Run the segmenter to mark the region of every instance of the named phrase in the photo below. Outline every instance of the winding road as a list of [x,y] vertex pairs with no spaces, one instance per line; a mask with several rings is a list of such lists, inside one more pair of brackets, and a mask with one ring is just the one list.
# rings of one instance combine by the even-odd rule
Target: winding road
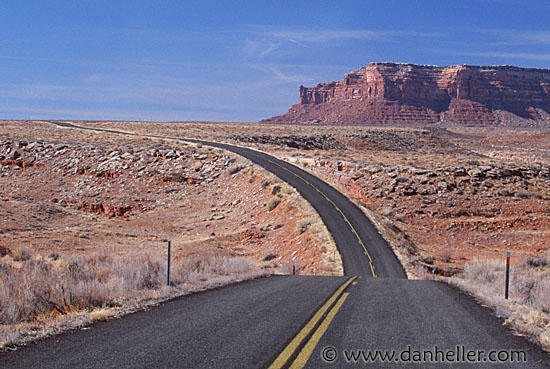
[[[227,144],[174,137],[148,136],[196,142],[229,150],[245,157],[272,172],[293,186],[315,207],[333,236],[343,260],[346,277],[280,276],[245,282],[172,300],[148,311],[141,311],[120,319],[94,324],[85,330],[72,331],[8,353],[0,354],[0,368],[119,368],[164,367],[195,368],[307,368],[411,367],[465,367],[550,368],[550,355],[522,337],[516,336],[489,310],[455,288],[441,282],[408,280],[397,258],[360,209],[335,189],[316,177],[288,163],[261,152]],[[140,134],[78,126],[62,122],[51,122],[68,129],[85,129],[117,134]]]

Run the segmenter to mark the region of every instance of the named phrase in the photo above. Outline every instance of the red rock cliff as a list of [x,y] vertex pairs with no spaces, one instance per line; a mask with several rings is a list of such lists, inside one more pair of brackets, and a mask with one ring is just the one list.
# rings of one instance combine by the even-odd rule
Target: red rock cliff
[[304,123],[311,122],[321,123],[414,124],[427,124],[441,122],[465,124],[550,125],[550,70],[544,69],[521,68],[510,66],[474,66],[464,65],[444,67],[389,63],[371,63],[365,67],[345,75],[343,80],[335,82],[321,83],[314,87],[300,87],[299,104],[294,105],[286,114],[267,119],[272,122]]

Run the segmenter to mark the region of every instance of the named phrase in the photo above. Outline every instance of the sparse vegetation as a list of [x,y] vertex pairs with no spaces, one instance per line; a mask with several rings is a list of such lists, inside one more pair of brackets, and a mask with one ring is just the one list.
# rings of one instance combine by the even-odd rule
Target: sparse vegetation
[[279,197],[272,197],[267,203],[269,212],[273,210],[280,204],[281,200]]
[[[24,261],[8,256],[3,257],[0,262],[0,348],[18,341],[22,336],[17,330],[15,324],[38,319],[55,320],[66,316],[87,315],[79,324],[106,319],[111,308],[122,308],[132,306],[139,306],[141,302],[160,297],[181,294],[190,290],[214,284],[225,284],[248,277],[254,277],[257,273],[249,260],[241,257],[227,257],[212,253],[185,258],[174,262],[171,274],[173,284],[171,288],[165,287],[166,279],[166,261],[161,257],[151,254],[136,255],[131,258],[112,255],[103,253],[87,256],[65,255],[56,254],[55,257],[44,257],[37,253]],[[16,250],[14,254],[20,254],[24,251]]]
[[305,232],[311,225],[313,221],[311,218],[303,218],[305,219],[301,219],[296,222],[296,232],[299,234],[301,234]]
[[237,173],[243,169],[245,168],[245,166],[240,164],[236,164],[238,165],[231,166],[228,170],[229,175],[232,175]]
[[[545,257],[541,257],[534,259],[528,259],[512,266],[510,281],[510,299],[517,303],[529,306],[539,312],[543,313],[550,314],[550,270],[547,266],[550,261],[550,254]],[[503,296],[504,287],[505,263],[501,260],[483,260],[476,259],[466,264],[461,277],[465,280],[484,287],[491,296]],[[533,265],[533,260],[536,260],[536,265]]]
[[273,188],[271,193],[274,195],[278,194],[281,190],[281,186],[277,185],[276,184]]
[[547,330],[550,323],[550,267],[550,253],[545,256],[527,259],[512,264],[510,276],[510,296],[508,301],[504,299],[505,264],[503,260],[487,260],[475,259],[466,264],[463,273],[457,278],[449,279],[452,283],[474,294],[485,303],[493,307],[499,315],[504,316],[515,328],[532,336],[544,347],[550,350],[550,331]]
[[176,182],[181,183],[186,181],[187,179],[184,173],[180,172],[174,172],[173,174],[172,172],[170,179],[172,182]]

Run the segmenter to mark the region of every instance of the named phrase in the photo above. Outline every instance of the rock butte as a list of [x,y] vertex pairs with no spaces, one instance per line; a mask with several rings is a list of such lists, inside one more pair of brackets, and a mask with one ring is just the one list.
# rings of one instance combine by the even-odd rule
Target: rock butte
[[300,87],[299,104],[292,106],[286,114],[264,120],[264,122],[297,123],[379,124],[423,124],[446,123],[482,125],[533,126],[550,126],[550,70],[509,66],[482,66],[460,65],[444,67],[436,66],[376,62],[345,75],[343,81],[320,83],[314,87]]

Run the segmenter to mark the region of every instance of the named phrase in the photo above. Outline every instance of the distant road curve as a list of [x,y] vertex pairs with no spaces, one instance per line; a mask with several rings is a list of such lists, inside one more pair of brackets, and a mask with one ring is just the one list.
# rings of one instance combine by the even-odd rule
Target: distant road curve
[[406,278],[406,274],[397,258],[387,243],[380,235],[370,221],[359,208],[337,190],[320,179],[296,166],[259,151],[228,144],[208,141],[156,135],[148,135],[109,129],[80,126],[71,123],[54,121],[50,122],[61,127],[96,131],[109,133],[169,139],[202,144],[220,148],[233,152],[246,158],[270,171],[297,189],[302,196],[316,209],[334,239],[342,258],[345,275],[354,276],[392,278]]

